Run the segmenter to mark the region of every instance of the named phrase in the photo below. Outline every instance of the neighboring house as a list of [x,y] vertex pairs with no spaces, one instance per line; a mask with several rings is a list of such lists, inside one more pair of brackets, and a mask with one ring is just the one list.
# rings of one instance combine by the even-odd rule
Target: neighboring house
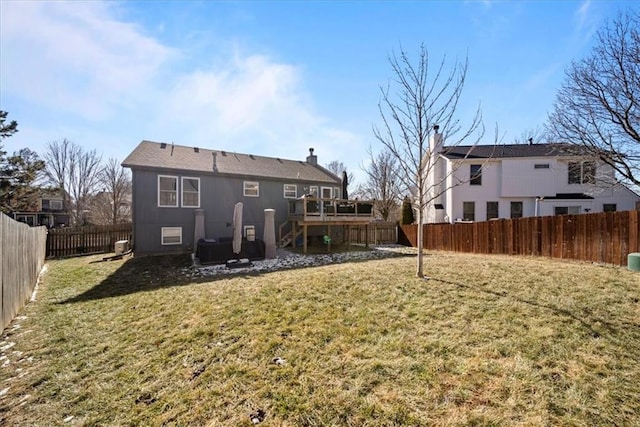
[[511,218],[595,212],[632,210],[640,208],[640,196],[615,180],[614,169],[589,155],[578,147],[566,144],[538,144],[486,145],[447,147],[442,144],[442,134],[437,134],[431,139],[432,149],[437,158],[432,176],[428,178],[431,184],[443,181],[433,194],[443,193],[427,206],[425,213],[426,222],[484,221],[499,218]]
[[42,189],[36,206],[30,211],[25,211],[13,212],[13,218],[18,221],[23,222],[31,226],[41,226],[54,227],[69,226],[70,216],[68,211],[65,206],[64,198],[61,191],[55,190]]
[[207,238],[231,238],[234,207],[237,202],[243,202],[243,228],[245,236],[254,233],[257,238],[262,238],[264,231],[264,209],[275,209],[275,222],[276,234],[279,226],[287,221],[289,201],[308,194],[340,198],[341,179],[319,165],[312,149],[305,161],[281,159],[147,141],[142,141],[124,161],[122,166],[132,169],[132,199],[133,245],[136,253],[155,253],[181,251],[193,251],[198,242],[194,242],[195,214],[204,211],[205,234]]
[[131,222],[131,194],[128,192],[120,197],[117,208],[114,207],[113,194],[114,193],[102,190],[89,197],[87,204],[88,207],[87,222],[92,225],[105,225],[127,223]]

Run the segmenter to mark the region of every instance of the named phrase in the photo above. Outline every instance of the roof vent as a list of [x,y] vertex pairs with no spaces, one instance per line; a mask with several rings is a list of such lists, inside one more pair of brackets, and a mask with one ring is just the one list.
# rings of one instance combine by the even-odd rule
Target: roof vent
[[167,145],[167,144],[163,142],[163,143],[160,144],[160,148],[163,149],[165,149]]
[[221,151],[221,153],[224,157],[225,156],[227,155],[225,151]]
[[199,153],[199,148],[198,147],[194,147],[193,149],[195,153]]

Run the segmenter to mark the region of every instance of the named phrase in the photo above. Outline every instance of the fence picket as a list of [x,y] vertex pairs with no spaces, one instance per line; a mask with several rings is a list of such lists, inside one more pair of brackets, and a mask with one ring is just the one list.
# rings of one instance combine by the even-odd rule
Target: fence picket
[[25,224],[15,221],[4,214],[0,214],[0,329],[4,329],[28,300],[36,284],[38,276],[44,264],[46,238],[47,232],[46,227],[30,227]]
[[[493,254],[535,255],[555,258],[574,259],[618,265],[627,265],[627,253],[640,252],[640,211],[625,211],[623,212],[591,213],[576,215],[566,215],[512,219],[502,219],[476,223],[434,224],[425,224],[423,230],[424,249]],[[417,247],[417,225],[400,225],[398,231],[398,243]]]
[[46,252],[46,257],[59,257],[79,255],[94,253],[107,253],[113,251],[115,242],[119,240],[131,240],[132,236],[132,225],[129,223],[122,224],[99,226],[90,226],[75,228],[60,228],[50,229],[47,237]]

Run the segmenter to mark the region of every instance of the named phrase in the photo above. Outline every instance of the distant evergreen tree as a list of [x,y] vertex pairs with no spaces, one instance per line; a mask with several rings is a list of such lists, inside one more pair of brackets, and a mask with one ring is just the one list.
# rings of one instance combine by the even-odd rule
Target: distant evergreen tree
[[[27,148],[23,148],[7,157],[0,143],[0,211],[7,213],[15,211],[27,211],[32,210],[36,207],[38,196],[38,190],[35,184],[45,166],[44,161],[40,160],[36,153]],[[16,121],[12,121],[6,124],[7,112],[0,110],[0,141],[11,136],[18,131]]]
[[405,197],[402,204],[402,220],[401,224],[413,224],[415,220],[414,215],[412,204],[410,199],[407,195]]

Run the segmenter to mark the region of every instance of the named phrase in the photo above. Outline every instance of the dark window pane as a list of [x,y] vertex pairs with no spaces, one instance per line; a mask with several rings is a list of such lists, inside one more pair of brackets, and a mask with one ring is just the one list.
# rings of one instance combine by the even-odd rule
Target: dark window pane
[[581,166],[579,162],[570,162],[568,165],[568,183],[571,184],[580,184],[581,182]]
[[499,214],[499,207],[498,202],[487,202],[487,220],[498,218]]
[[466,221],[475,221],[475,202],[463,202],[463,219]]
[[523,203],[521,202],[511,202],[511,218],[521,218],[523,215]]
[[482,183],[482,174],[481,165],[473,164],[471,165],[470,166],[470,185],[481,185]]

